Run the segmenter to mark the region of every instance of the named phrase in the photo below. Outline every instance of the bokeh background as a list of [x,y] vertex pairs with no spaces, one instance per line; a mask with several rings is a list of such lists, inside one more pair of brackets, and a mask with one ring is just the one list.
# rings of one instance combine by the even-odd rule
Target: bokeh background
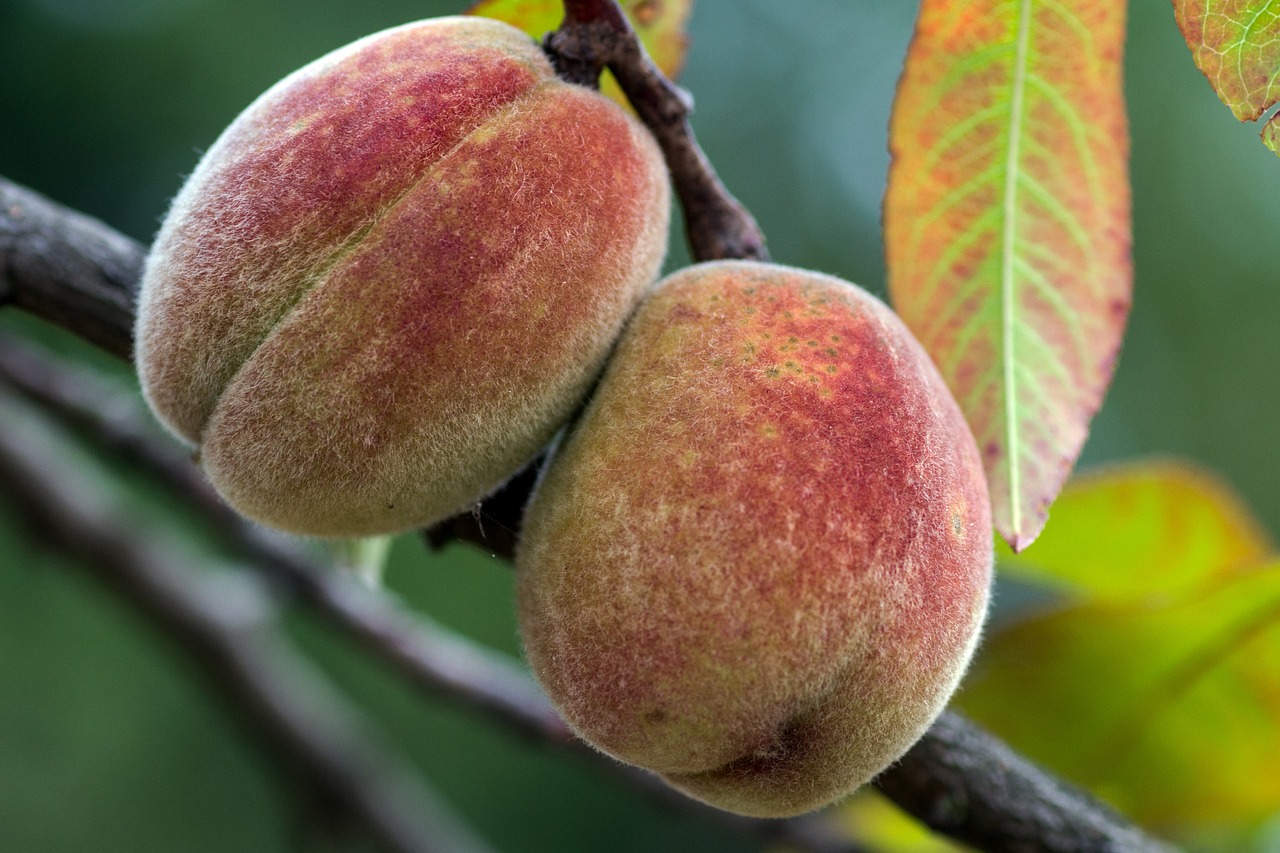
[[[1081,466],[1152,456],[1185,456],[1218,472],[1242,494],[1274,536],[1280,533],[1280,239],[1280,162],[1223,108],[1195,69],[1165,0],[1134,0],[1129,28],[1127,82],[1132,131],[1136,284],[1135,307],[1113,387],[1095,424]],[[242,735],[179,656],[125,607],[64,563],[39,551],[0,500],[0,851],[269,851],[297,849],[304,841],[291,783]],[[257,93],[298,65],[367,33],[412,19],[463,11],[465,0],[0,0],[0,173],[146,241],[197,155]],[[696,97],[695,129],[725,181],[760,220],[776,261],[833,273],[885,295],[879,212],[888,164],[885,141],[891,99],[916,10],[909,0],[696,0],[684,84]],[[292,628],[334,678],[356,695],[457,809],[501,850],[745,850],[743,840],[642,802],[607,775],[416,694],[303,619]],[[495,648],[517,653],[509,569],[464,546],[433,554],[409,537],[393,549],[387,584],[417,608]],[[0,335],[30,335],[77,357],[97,358],[88,348],[14,311],[0,312]],[[119,499],[138,504],[146,523],[165,524],[163,500],[125,478]],[[681,236],[674,232],[669,267],[688,263]],[[102,359],[101,365],[127,384],[127,371]]]

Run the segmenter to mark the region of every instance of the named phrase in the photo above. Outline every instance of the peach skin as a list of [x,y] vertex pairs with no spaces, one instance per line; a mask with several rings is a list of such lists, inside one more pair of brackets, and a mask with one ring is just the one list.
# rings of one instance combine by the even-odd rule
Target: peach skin
[[535,42],[497,20],[459,17],[415,23],[378,33],[333,52],[286,77],[250,105],[208,150],[174,201],[147,261],[140,297],[135,358],[148,402],[171,431],[194,447],[211,482],[230,504],[251,518],[287,531],[328,536],[366,536],[423,526],[464,509],[496,488],[541,448],[580,403],[626,318],[657,274],[665,249],[670,190],[661,155],[647,131],[600,94],[559,81]]
[[752,816],[791,816],[832,802],[869,780],[916,741],[947,703],[976,646],[988,598],[993,554],[989,502],[981,461],[969,428],[933,364],[894,313],[861,289],[829,276],[761,263],[716,261],[681,271],[656,287],[630,322],[588,407],[548,464],[526,516],[516,561],[521,631],[532,669],[572,728],[601,751],[651,770],[696,798],[724,809]]

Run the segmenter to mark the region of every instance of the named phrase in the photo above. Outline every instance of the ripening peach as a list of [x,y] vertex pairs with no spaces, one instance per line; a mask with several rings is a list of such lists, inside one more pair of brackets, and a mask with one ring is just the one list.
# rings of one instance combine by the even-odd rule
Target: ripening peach
[[211,482],[234,507],[263,523],[299,533],[350,536],[391,532],[431,523],[479,500],[537,452],[579,403],[626,317],[657,274],[665,246],[670,191],[659,150],[643,128],[604,96],[558,80],[537,44],[512,26],[480,18],[443,18],[386,30],[340,49],[289,75],[250,105],[208,150],[172,205],[147,262],[140,298],[136,360],[147,399],[168,428],[195,447]]
[[787,816],[823,806],[860,786],[902,754],[941,713],[977,644],[991,580],[992,546],[988,496],[979,454],[962,414],[926,354],[894,314],[865,291],[829,276],[760,263],[722,262],[695,266],[661,282],[632,319],[589,406],[549,464],[526,515],[516,564],[521,628],[530,664],[553,701],[579,735],[606,753],[661,774],[670,784],[714,806],[753,816]]

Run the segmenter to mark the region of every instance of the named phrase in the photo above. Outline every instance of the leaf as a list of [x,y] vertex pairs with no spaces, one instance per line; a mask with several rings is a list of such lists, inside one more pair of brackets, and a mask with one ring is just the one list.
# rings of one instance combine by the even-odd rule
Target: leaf
[[964,853],[973,849],[934,833],[899,808],[874,789],[868,787],[861,790],[832,811],[830,815],[837,830],[866,849],[890,853]]
[[1280,100],[1280,0],[1173,0],[1176,19],[1196,63],[1218,96],[1241,121],[1255,121],[1271,106]]
[[682,70],[688,46],[687,29],[688,20],[692,10],[693,0],[623,0],[622,7],[654,62],[667,77],[673,80],[677,78]]
[[924,0],[895,102],[890,132],[892,162],[885,204],[885,227],[890,294],[896,309],[935,360],[966,415],[985,459],[996,527],[1017,552],[1035,540],[1080,451],[1111,376],[1131,298],[1128,146],[1121,73],[1124,15],[1123,0]]
[[480,0],[467,10],[466,14],[493,18],[510,24],[540,40],[542,36],[558,27],[564,16],[562,0]]
[[1275,154],[1280,155],[1280,114],[1275,115],[1264,125],[1260,135],[1264,145]]
[[958,702],[963,709],[1033,758],[1104,797],[1139,821],[1166,827],[1255,820],[1280,809],[1280,776],[1274,769],[1280,751],[1280,605],[1280,562],[1207,586],[1170,604],[1087,603],[1017,624],[989,641]]
[[1237,494],[1211,474],[1181,461],[1128,463],[1104,468],[1075,477],[1069,482],[1054,507],[1052,521],[1034,547],[1021,555],[1001,554],[1001,570],[1012,576],[1072,588],[1080,597],[1118,602],[1169,599],[1209,582],[1260,565],[1275,551],[1269,538]]
[[[674,80],[682,70],[688,43],[686,28],[694,0],[623,0],[620,4],[654,62],[667,77]],[[563,0],[482,0],[468,10],[468,14],[487,16],[510,23],[538,39],[558,27],[563,17]],[[601,80],[601,91],[626,107],[631,107],[611,74],[607,70]]]

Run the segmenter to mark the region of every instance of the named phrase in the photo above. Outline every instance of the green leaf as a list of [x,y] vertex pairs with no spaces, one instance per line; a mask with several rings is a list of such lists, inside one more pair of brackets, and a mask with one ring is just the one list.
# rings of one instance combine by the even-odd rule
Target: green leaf
[[896,309],[935,360],[966,415],[984,455],[997,530],[1019,551],[1035,540],[1084,443],[1089,424],[1109,384],[1130,301],[1131,279],[1127,128],[1121,74],[1125,3],[1120,0],[924,0],[895,103],[890,133],[891,165],[884,217],[890,294]]
[[973,849],[931,831],[888,800],[877,791],[868,787],[861,790],[829,813],[833,823],[842,834],[869,849],[889,853],[964,853]]
[[1280,567],[1279,561],[1260,569],[1215,581],[1175,601],[1155,604],[1085,603],[1020,623],[989,640],[959,700],[959,706],[1020,750],[1077,783],[1087,786],[1139,821],[1167,828],[1257,820],[1280,808],[1280,777],[1274,765],[1280,748]]
[[1000,570],[1015,577],[1072,589],[1078,597],[1118,602],[1170,599],[1212,581],[1254,568],[1274,553],[1272,543],[1254,516],[1231,489],[1208,472],[1180,461],[1126,463],[1095,470],[1071,479],[1054,506],[1051,522],[1035,545],[1021,555],[1001,552]]
[[520,29],[539,40],[547,33],[557,28],[563,18],[563,9],[562,0],[481,0],[467,10],[466,14],[488,17],[503,21]]
[[[674,80],[682,69],[688,44],[686,29],[694,0],[623,0],[620,4],[654,62],[667,77]],[[538,39],[558,27],[563,17],[563,0],[480,0],[467,13],[490,17],[510,23]],[[601,91],[625,106],[629,104],[610,73],[606,71],[601,82]]]

